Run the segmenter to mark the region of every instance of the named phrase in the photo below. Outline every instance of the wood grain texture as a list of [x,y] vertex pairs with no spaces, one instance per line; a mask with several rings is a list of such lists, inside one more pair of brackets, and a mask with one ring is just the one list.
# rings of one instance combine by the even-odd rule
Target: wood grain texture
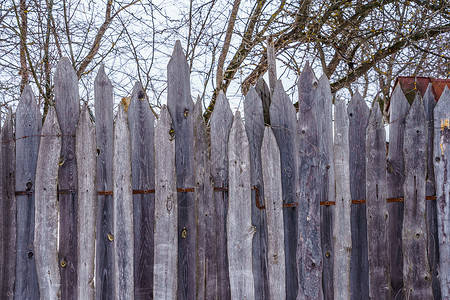
[[322,210],[320,207],[320,186],[321,182],[319,166],[320,152],[319,128],[320,129],[317,111],[320,110],[317,100],[317,81],[311,67],[307,64],[300,76],[298,85],[299,95],[299,112],[298,129],[297,127],[299,154],[298,162],[299,168],[298,172],[299,180],[299,206],[298,225],[299,235],[297,257],[298,275],[299,273],[298,282],[299,287],[298,294],[298,299],[320,299],[324,298],[324,290],[328,287],[323,287],[322,283],[323,259],[331,260],[331,256],[330,251],[328,257],[324,256],[322,252],[321,225],[321,215]]
[[57,187],[58,173],[61,149],[61,132],[54,107],[50,107],[47,114],[42,130],[36,170],[35,199],[35,221],[34,244],[37,275],[41,299],[57,299],[61,298],[61,289],[60,264],[58,260],[58,202]]
[[264,196],[267,214],[268,236],[268,267],[269,289],[270,299],[286,299],[286,279],[284,241],[284,232],[283,209],[282,193],[281,170],[280,152],[274,135],[271,128],[266,127],[261,151],[264,155],[262,158],[262,168],[265,190]]
[[254,279],[252,269],[252,240],[255,232],[255,228],[251,222],[251,199],[250,168],[249,159],[250,161],[249,145],[245,129],[238,110],[234,117],[229,137],[228,152],[229,188],[229,201],[227,219],[227,235],[228,239],[227,244],[231,295],[231,299],[255,299],[254,284]]
[[[154,138],[154,116],[152,112],[146,95],[140,83],[136,82],[132,92],[131,101],[127,112],[129,122],[131,137],[132,186],[134,190],[150,190],[155,188]],[[147,194],[133,194],[134,243],[134,283],[135,297],[139,299],[152,299],[153,267],[154,254],[153,227],[155,194],[145,193]]]
[[[355,93],[347,108],[349,119],[349,159],[351,199],[356,200],[365,199],[366,195],[366,129],[368,122],[370,111],[365,101],[359,93]],[[367,239],[366,202],[359,204],[355,204],[351,206],[351,224],[352,246],[350,273],[350,299],[368,299],[369,295],[369,281]]]
[[126,113],[123,106],[120,104],[114,125],[113,175],[113,217],[114,261],[114,277],[115,299],[134,299],[134,263],[133,259],[134,249],[133,210],[132,184],[131,173],[132,169],[131,164],[131,136]]
[[154,268],[153,279],[154,299],[177,299],[177,254],[178,248],[177,217],[177,192],[175,162],[175,140],[170,132],[172,127],[171,120],[167,107],[163,105],[155,131],[155,144],[159,146],[155,148],[155,162],[156,168],[155,175],[156,187],[154,229],[154,245],[155,249],[154,256]]
[[[190,92],[190,78],[189,69],[184,52],[178,40],[175,45],[173,53],[167,67],[168,87],[167,105],[171,116],[175,133],[176,160],[177,180],[178,188],[193,188],[195,184],[194,157],[193,152],[193,119],[192,115],[193,107],[193,103]],[[195,223],[196,211],[195,195],[191,192],[180,192],[178,195],[178,230],[179,234],[178,245],[178,299],[195,299],[196,285],[196,227]]]
[[[233,119],[233,115],[230,108],[229,103],[223,92],[220,92],[213,112],[210,119],[211,157],[211,177],[214,184],[214,188],[219,189],[228,188],[228,141]],[[218,299],[231,299],[230,289],[229,272],[228,263],[226,225],[228,206],[228,190],[214,190],[214,202],[216,218],[216,232],[221,234],[217,234],[217,267]]]
[[334,255],[333,278],[335,299],[340,299],[345,300],[350,299],[350,262],[352,246],[351,233],[351,202],[350,181],[349,158],[349,118],[347,112],[346,104],[344,100],[338,99],[335,103],[334,140],[334,169],[336,181],[336,195],[334,211],[335,216],[333,227],[333,243]]
[[17,215],[17,249],[15,291],[14,293],[17,299],[28,299],[32,300],[39,299],[39,291],[36,270],[34,250],[35,196],[35,182],[36,168],[42,124],[42,118],[31,88],[28,84],[22,93],[16,112],[15,118],[16,134],[16,147],[15,160],[16,164],[15,191],[31,191],[26,195],[16,195]]
[[15,147],[13,123],[11,110],[9,110],[1,131],[1,156],[0,179],[1,189],[2,237],[3,242],[2,257],[0,257],[0,262],[2,266],[1,294],[0,295],[2,299],[14,299],[14,289],[16,270],[16,237],[17,227],[16,214],[17,210],[15,194]]
[[450,236],[450,180],[448,175],[450,171],[450,129],[447,124],[450,119],[450,90],[446,87],[434,109],[434,166],[436,186],[438,232],[439,238],[439,275],[442,295],[442,299],[446,299],[450,298],[450,241],[448,237]]
[[[389,143],[389,148],[387,160],[387,198],[403,197],[404,170],[403,147],[404,140],[405,122],[409,109],[409,104],[401,88],[398,84],[391,97],[390,108]],[[402,231],[404,202],[394,202],[388,204],[389,221],[388,234],[392,293],[393,298],[403,299],[403,269],[402,246]]]
[[95,246],[96,230],[97,204],[97,197],[96,174],[97,153],[95,128],[91,121],[89,111],[85,103],[81,112],[79,121],[76,130],[76,155],[78,174],[78,222],[77,226],[78,236],[78,264],[77,269],[78,273],[77,294],[77,299],[94,299],[95,293],[94,281],[95,275]]
[[272,39],[270,39],[270,40],[267,47],[267,55],[268,73],[269,77],[270,91],[272,95],[274,93],[275,87],[277,83],[276,62],[276,56],[275,52],[274,43]]
[[402,239],[403,259],[403,267],[404,292],[407,299],[432,299],[433,297],[431,286],[431,275],[427,257],[427,233],[425,204],[426,190],[426,179],[428,136],[427,120],[420,93],[417,93],[406,120],[405,128],[404,147],[405,173],[404,190],[404,213]]
[[381,111],[377,102],[371,111],[366,132],[366,203],[368,252],[369,262],[369,295],[370,299],[391,299],[391,292],[389,266],[389,254],[386,250],[388,248],[387,229],[389,216],[387,212],[386,201],[386,171],[385,164],[386,154],[385,131]]
[[[254,88],[251,86],[244,100],[244,108],[245,128],[249,143],[250,159],[251,185],[258,187],[258,201],[260,206],[264,206],[265,202],[262,196],[264,192],[263,178],[261,160],[262,153],[261,148],[263,140],[264,130],[264,120],[262,103]],[[267,227],[266,210],[257,208],[256,191],[252,191],[252,199],[251,203],[252,217],[251,223],[257,228],[253,240],[252,250],[253,262],[253,273],[255,284],[255,295],[256,299],[266,299],[269,295],[268,268],[268,254]]]
[[[96,122],[95,122],[98,152],[97,163],[97,187],[99,191],[113,191],[112,177],[113,139],[113,87],[105,72],[103,64],[99,70],[94,83],[95,109]],[[112,226],[113,218],[113,206],[112,195],[98,195],[97,211],[96,240],[96,280],[95,282],[97,299],[111,299],[113,295],[113,244],[108,238],[108,234],[112,234],[113,230]]]
[[263,111],[264,119],[264,123],[265,125],[269,125],[271,124],[270,119],[270,112],[271,96],[271,92],[267,84],[261,76],[258,80],[256,86],[255,84],[255,89],[258,95],[262,102]]
[[71,64],[69,59],[64,57],[59,62],[56,68],[54,79],[55,107],[62,134],[61,158],[58,179],[58,188],[67,192],[58,194],[60,211],[59,250],[59,255],[61,278],[61,297],[64,299],[75,299],[76,295],[77,281],[77,274],[76,270],[77,262],[77,198],[77,194],[69,191],[77,191],[77,171],[75,149],[75,137],[76,125],[78,120],[79,110],[78,78]]

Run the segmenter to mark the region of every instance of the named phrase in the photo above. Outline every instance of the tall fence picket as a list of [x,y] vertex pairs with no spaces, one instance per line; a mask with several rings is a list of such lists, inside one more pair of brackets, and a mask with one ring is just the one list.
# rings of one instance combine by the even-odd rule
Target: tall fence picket
[[35,182],[36,168],[42,124],[42,118],[31,88],[28,84],[24,89],[17,108],[15,121],[16,129],[16,158],[15,156],[16,168],[15,185],[17,209],[17,254],[15,290],[14,294],[17,299],[39,299],[39,290],[36,271],[35,258],[33,244],[34,244],[35,212]]
[[264,155],[262,158],[262,168],[265,190],[264,196],[266,205],[268,230],[268,268],[269,290],[270,299],[286,299],[285,257],[284,244],[284,233],[283,210],[280,155],[280,152],[275,137],[271,128],[266,127],[261,151]]
[[347,110],[349,117],[349,159],[350,179],[351,199],[360,202],[351,206],[351,224],[352,246],[350,273],[350,299],[369,299],[369,282],[367,238],[366,202],[357,200],[365,200],[366,194],[366,130],[370,111],[362,96],[358,93],[355,93],[350,102]]
[[448,237],[450,236],[450,177],[447,175],[450,171],[450,127],[449,123],[450,117],[450,90],[446,87],[434,109],[434,166],[436,185],[436,198],[438,210],[437,214],[439,243],[439,275],[442,295],[442,299],[450,299],[450,241]]
[[245,128],[249,143],[250,159],[251,186],[256,188],[252,193],[251,209],[252,211],[252,224],[257,228],[253,240],[252,252],[253,260],[253,273],[255,284],[255,299],[263,299],[267,298],[269,294],[268,269],[268,252],[266,209],[262,209],[265,202],[263,197],[264,193],[263,176],[262,171],[261,160],[262,152],[261,148],[263,140],[264,130],[264,122],[263,109],[261,101],[257,94],[255,89],[251,86],[245,98],[244,105]]
[[112,179],[113,157],[113,90],[112,85],[108,78],[102,65],[99,70],[94,83],[95,109],[95,121],[98,153],[97,162],[97,186],[99,193],[97,207],[96,244],[96,295],[97,299],[109,299],[113,297],[113,244],[110,238],[113,231],[113,195],[103,192],[112,191],[113,187]]
[[94,299],[95,293],[94,283],[95,271],[95,250],[97,203],[96,169],[97,153],[95,128],[91,121],[89,111],[86,103],[83,107],[76,130],[76,157],[78,173],[78,202],[77,213],[79,217],[77,226],[78,238],[78,264],[77,269],[78,273],[77,292],[77,299]]
[[271,96],[271,92],[267,84],[263,78],[261,78],[263,77],[259,78],[256,85],[255,84],[255,89],[258,95],[262,102],[264,121],[265,125],[270,125],[270,112]]
[[177,299],[177,266],[178,248],[177,217],[177,192],[175,162],[175,145],[170,116],[166,106],[164,105],[161,110],[155,131],[155,144],[159,146],[155,148],[155,185],[156,193],[155,202],[154,245],[155,249],[154,256],[154,260],[153,287],[154,291],[153,295],[154,299]]
[[36,266],[40,295],[41,299],[57,299],[61,298],[61,281],[58,257],[58,198],[57,191],[58,171],[60,162],[61,144],[61,132],[54,107],[50,107],[47,114],[44,124],[42,128],[36,171],[35,198],[35,222],[34,243]]

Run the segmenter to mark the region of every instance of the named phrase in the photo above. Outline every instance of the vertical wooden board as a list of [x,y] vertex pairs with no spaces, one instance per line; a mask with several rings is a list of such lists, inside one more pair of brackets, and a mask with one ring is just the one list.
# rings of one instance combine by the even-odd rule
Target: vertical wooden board
[[171,129],[171,119],[167,107],[163,105],[155,131],[155,144],[159,146],[155,148],[155,181],[156,189],[154,223],[154,268],[153,279],[154,299],[177,299],[177,254],[178,248],[177,217],[177,195],[175,161],[175,143]]
[[341,299],[345,300],[350,299],[350,262],[352,246],[351,233],[351,202],[350,181],[349,158],[349,118],[347,112],[346,104],[344,100],[338,99],[335,104],[334,139],[334,169],[336,181],[336,195],[334,211],[335,216],[333,226],[333,246],[334,252],[333,281],[335,299]]
[[[154,167],[154,116],[151,111],[147,97],[140,83],[136,82],[132,92],[131,101],[127,112],[129,122],[131,137],[132,186],[134,190],[147,191],[155,188]],[[154,249],[153,232],[154,207],[155,195],[152,193],[133,194],[134,244],[134,283],[135,297],[142,299],[152,299],[152,289]]]
[[403,267],[404,292],[406,299],[432,299],[433,297],[431,286],[431,275],[427,257],[427,233],[425,203],[426,187],[426,179],[428,136],[427,120],[420,93],[417,93],[405,122],[404,152],[405,168],[404,195],[404,214],[402,235]]
[[[427,238],[428,252],[428,260],[431,272],[432,280],[433,299],[441,299],[441,290],[438,275],[439,255],[438,228],[437,225],[437,208],[436,201],[425,201],[426,209]],[[433,155],[434,121],[434,115],[433,111],[436,103],[432,89],[432,84],[429,85],[424,95],[423,103],[427,119],[428,135],[427,160],[426,187],[426,196],[436,196]]]
[[3,222],[2,227],[3,233],[1,238],[3,239],[3,257],[0,258],[3,270],[1,286],[1,299],[12,299],[14,296],[14,289],[16,269],[16,234],[17,230],[16,213],[17,209],[14,191],[15,181],[15,145],[13,128],[12,111],[10,110],[1,130],[1,163],[2,165],[0,169],[1,173],[1,188],[2,220]]
[[280,153],[273,131],[268,127],[265,129],[261,152],[265,154],[262,158],[262,168],[265,190],[264,196],[266,205],[268,230],[268,267],[269,289],[270,299],[286,299],[286,279],[284,241],[283,205],[282,196],[281,168]]
[[[319,299],[324,298],[324,291],[328,287],[323,287],[322,283],[323,259],[331,259],[330,254],[324,258],[322,253],[320,196],[319,161],[320,157],[319,122],[317,114],[319,103],[316,101],[317,97],[317,81],[311,67],[307,64],[300,76],[298,85],[299,95],[299,116],[297,132],[299,155],[298,159],[299,193],[298,228],[299,232],[298,237],[297,264],[299,277],[298,282],[299,287],[298,294],[298,299]],[[332,289],[332,285],[328,291]]]
[[49,108],[42,130],[36,170],[35,199],[35,221],[34,244],[37,275],[40,295],[41,299],[57,299],[61,298],[61,289],[60,264],[58,260],[58,210],[57,185],[61,148],[61,132],[54,107]]
[[371,111],[368,123],[366,134],[366,202],[368,253],[369,263],[369,295],[370,299],[391,299],[391,292],[389,267],[389,263],[388,242],[387,236],[388,216],[386,204],[386,175],[385,160],[386,154],[385,131],[381,111],[377,102]]
[[[403,197],[404,168],[403,151],[403,143],[405,127],[405,122],[409,109],[409,104],[401,88],[398,84],[391,97],[390,110],[389,141],[389,149],[387,159],[387,197],[392,198]],[[403,269],[402,246],[402,235],[403,213],[404,202],[393,202],[388,204],[389,221],[388,236],[390,259],[390,265],[392,293],[392,298],[396,297],[403,298]]]
[[229,103],[223,92],[220,92],[213,112],[210,119],[211,157],[211,177],[214,184],[214,202],[216,218],[217,246],[217,267],[218,299],[231,299],[228,262],[227,248],[226,221],[227,217],[228,205],[228,141],[233,119],[233,115],[230,108]]
[[31,88],[29,85],[25,86],[17,107],[15,119],[16,131],[16,155],[15,159],[16,165],[15,192],[30,192],[22,195],[16,195],[17,215],[17,253],[16,268],[15,295],[18,299],[39,299],[39,291],[36,270],[34,250],[34,231],[35,209],[35,182],[36,168],[42,124],[42,118]]
[[114,126],[113,174],[113,212],[114,266],[114,277],[115,299],[134,299],[134,263],[133,259],[134,249],[133,210],[133,204],[131,170],[131,136],[126,113],[123,105],[119,105],[119,109],[116,118]]
[[[103,64],[99,70],[94,83],[95,109],[95,120],[97,144],[97,187],[99,192],[112,191],[113,186],[112,182],[113,132],[113,87],[105,72]],[[98,195],[97,209],[96,242],[96,280],[95,282],[97,299],[109,299],[113,297],[113,242],[107,237],[113,233],[112,225],[113,217],[113,194]]]
[[[193,188],[195,183],[194,159],[193,150],[193,119],[192,114],[193,106],[190,91],[189,67],[183,50],[180,41],[176,41],[173,53],[167,67],[168,87],[168,92],[167,105],[172,118],[175,135],[177,182],[179,188],[186,189]],[[179,237],[178,241],[179,245],[178,250],[178,299],[191,299],[195,298],[196,276],[196,229],[195,222],[196,210],[195,195],[191,192],[180,192],[178,195],[178,229]]]
[[274,45],[272,38],[270,40],[267,47],[267,56],[268,72],[269,78],[270,90],[271,94],[273,94],[275,87],[277,83],[276,64],[276,57]]
[[450,130],[449,126],[450,114],[450,90],[446,87],[434,109],[434,166],[436,186],[436,195],[439,247],[439,275],[441,287],[442,299],[450,299],[450,241],[448,237],[450,236],[450,180],[448,175],[450,168]]
[[[269,295],[269,286],[267,269],[268,265],[267,248],[268,248],[267,235],[267,229],[266,210],[261,208],[265,202],[262,196],[264,192],[263,178],[261,162],[261,149],[264,132],[264,118],[261,100],[252,86],[245,97],[244,106],[245,128],[249,143],[250,157],[251,187],[257,186],[257,192],[252,190],[252,200],[251,204],[252,214],[252,223],[256,228],[252,249],[253,257],[253,273],[255,284],[255,295],[256,299],[266,299]],[[258,194],[258,199],[255,198]]]
[[264,121],[265,125],[269,125],[271,124],[270,119],[270,113],[271,95],[271,91],[270,91],[268,86],[264,79],[260,77],[257,82],[255,89],[258,95],[262,102]]
[[59,255],[61,278],[61,295],[63,299],[73,299],[76,297],[77,277],[76,267],[77,265],[77,207],[77,170],[75,152],[75,137],[76,125],[78,120],[79,110],[78,79],[76,74],[68,58],[62,58],[57,65],[54,77],[55,105],[57,116],[59,121],[62,134],[62,141],[60,165],[58,179],[60,214],[59,247]]
[[282,189],[283,209],[284,231],[285,254],[286,280],[286,296],[288,300],[297,297],[298,286],[297,273],[300,272],[301,264],[296,265],[296,261],[294,258],[299,252],[301,248],[297,251],[297,210],[296,206],[298,202],[297,192],[298,188],[297,171],[297,156],[296,117],[295,108],[284,90],[282,83],[279,80],[272,96],[272,101],[270,109],[271,125],[280,151],[281,171]]
[[[365,200],[366,196],[366,129],[370,111],[365,101],[359,93],[355,93],[347,109],[349,120],[349,150],[350,188],[352,200]],[[351,224],[352,246],[350,273],[350,299],[368,299],[369,295],[369,273],[368,269],[367,236],[366,203],[359,203],[351,206]]]
[[249,159],[250,161],[249,145],[245,129],[238,110],[234,117],[229,137],[228,150],[229,192],[229,201],[227,219],[227,231],[228,241],[227,245],[231,294],[231,299],[255,299],[254,286],[254,279],[252,269],[252,241],[255,229],[251,222],[251,199],[250,168]]
[[77,271],[78,275],[77,292],[77,299],[94,299],[95,293],[94,282],[95,272],[95,246],[96,230],[97,204],[97,197],[96,174],[97,153],[95,128],[91,121],[89,111],[86,103],[82,110],[76,130],[76,148],[75,148],[78,173],[78,221],[77,228],[78,234],[78,262]]

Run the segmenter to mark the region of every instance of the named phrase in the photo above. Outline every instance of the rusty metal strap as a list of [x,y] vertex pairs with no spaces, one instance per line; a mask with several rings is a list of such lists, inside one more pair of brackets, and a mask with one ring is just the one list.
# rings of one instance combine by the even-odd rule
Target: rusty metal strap
[[34,193],[34,191],[15,191],[15,195],[17,196],[24,195],[30,195]]
[[[132,193],[135,194],[146,194],[155,193],[155,189],[149,189],[147,190],[133,190]],[[195,190],[195,188],[179,188],[178,187],[177,192],[194,192]],[[113,193],[113,191],[98,191],[98,195],[112,195]]]
[[298,203],[294,202],[296,203],[283,203],[283,207],[286,208],[290,208],[299,206],[298,205]]
[[335,201],[321,201],[320,204],[322,206],[326,206],[335,205]]
[[76,190],[68,189],[64,189],[62,190],[58,190],[57,193],[60,194],[76,194],[77,192]]

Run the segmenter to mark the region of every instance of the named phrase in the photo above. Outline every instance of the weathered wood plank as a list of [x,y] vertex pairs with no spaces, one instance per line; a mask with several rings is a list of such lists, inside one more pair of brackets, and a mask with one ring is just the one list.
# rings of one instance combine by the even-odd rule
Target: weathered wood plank
[[113,175],[113,217],[114,261],[114,277],[115,299],[134,299],[134,263],[133,259],[134,249],[133,210],[132,182],[131,175],[131,136],[126,113],[123,105],[119,105],[118,111],[114,125]]
[[[441,299],[441,292],[439,279],[437,276],[438,272],[439,258],[438,226],[437,225],[437,208],[436,201],[425,201],[426,209],[427,238],[428,252],[428,260],[431,272],[432,280],[433,299]],[[424,95],[423,102],[425,113],[427,118],[428,134],[427,162],[426,185],[426,196],[436,196],[433,156],[434,157],[433,149],[434,127],[434,115],[433,111],[436,104],[435,98],[432,89],[432,84],[430,83]]]
[[229,270],[231,293],[231,299],[255,299],[254,286],[254,279],[252,269],[252,240],[255,232],[255,228],[251,223],[251,200],[250,167],[249,163],[250,157],[248,140],[245,129],[238,110],[234,117],[229,137],[228,150],[229,192],[229,201],[227,219],[227,231],[228,241],[227,245],[229,265]]
[[425,203],[426,187],[427,150],[428,134],[427,121],[420,93],[417,93],[405,122],[404,151],[405,170],[404,193],[404,213],[402,237],[403,261],[404,270],[403,268],[404,292],[406,299],[433,299],[431,285],[431,275],[427,257],[427,233]]
[[271,37],[268,42],[267,50],[267,54],[268,74],[270,87],[270,91],[272,95],[274,93],[275,87],[277,83],[276,62],[276,57],[273,39]]
[[[366,196],[366,129],[369,117],[370,111],[365,101],[359,93],[355,93],[347,108],[349,119],[349,159],[351,200],[365,200]],[[367,236],[366,203],[359,203],[351,206],[351,224],[352,246],[350,273],[350,299],[369,299],[369,273],[368,269]]]
[[[285,256],[286,278],[286,299],[292,299],[296,297],[299,284],[297,278],[297,267],[300,268],[303,264],[293,258],[298,254],[303,255],[297,251],[297,212],[296,203],[298,203],[297,191],[298,187],[297,160],[297,141],[296,130],[297,124],[295,108],[284,90],[282,83],[279,80],[272,96],[272,102],[270,107],[271,125],[280,151],[282,192],[283,206],[285,203],[287,207],[283,207],[284,229]],[[299,245],[299,251],[302,245]]]
[[175,162],[175,143],[171,129],[172,128],[170,116],[166,106],[163,105],[155,131],[155,144],[159,146],[155,148],[155,163],[156,167],[155,176],[156,186],[154,230],[154,245],[155,249],[154,256],[154,268],[153,279],[154,299],[177,299],[177,254],[178,248],[177,217],[177,192]]
[[[409,104],[401,88],[398,84],[391,97],[390,108],[389,143],[389,147],[387,161],[387,197],[392,198],[403,197],[404,168],[403,151],[405,124],[406,117],[409,110]],[[404,202],[393,202],[388,204],[389,221],[388,236],[390,259],[390,268],[392,292],[392,298],[403,299],[403,268],[402,245],[402,231]]]
[[346,300],[350,299],[350,262],[352,246],[351,233],[351,202],[350,181],[349,158],[349,118],[347,112],[346,104],[344,100],[338,99],[335,103],[334,140],[334,169],[336,181],[336,201],[334,209],[333,240],[334,258],[333,275],[334,291],[335,299],[341,299]]
[[271,97],[271,93],[267,84],[264,79],[260,77],[257,82],[255,89],[258,95],[262,102],[263,112],[264,118],[264,122],[266,125],[270,125],[270,111]]
[[450,128],[449,124],[450,116],[450,90],[446,87],[434,109],[434,166],[436,186],[438,232],[439,238],[439,276],[441,285],[442,299],[450,299],[450,241],[448,237],[450,236],[450,177],[447,175],[450,171]]
[[[228,188],[228,141],[233,119],[233,115],[230,108],[229,103],[223,92],[220,92],[213,112],[210,119],[211,155],[211,177],[214,184],[214,202],[216,218],[216,233],[225,233],[227,229],[226,225],[228,206],[228,191],[223,188]],[[227,247],[227,234],[217,234],[216,238],[217,260],[217,271],[218,293],[217,297],[220,299],[231,299],[230,288]]]
[[36,170],[35,199],[35,221],[34,244],[37,275],[41,299],[57,299],[61,298],[61,281],[59,264],[58,259],[58,204],[57,185],[61,148],[61,132],[54,107],[49,108],[42,130]]
[[60,218],[59,241],[59,255],[61,278],[61,297],[64,299],[75,299],[76,295],[77,281],[77,273],[76,269],[77,263],[77,200],[78,196],[76,192],[77,188],[77,170],[75,154],[75,137],[76,125],[78,120],[79,110],[78,78],[68,58],[62,58],[57,65],[54,77],[55,107],[62,134],[62,139],[61,158],[58,178]]
[[[136,82],[132,92],[131,101],[127,112],[129,122],[131,137],[131,142],[132,184],[133,190],[150,190],[155,188],[154,167],[154,116],[151,110],[145,93],[140,83]],[[133,194],[134,244],[134,283],[135,297],[141,299],[152,299],[152,290],[154,249],[153,232],[154,207],[155,195],[151,193]]]
[[0,283],[1,293],[0,295],[2,299],[14,299],[14,288],[16,269],[16,234],[17,230],[16,213],[17,209],[14,191],[15,181],[15,145],[13,127],[12,112],[10,109],[1,130],[1,165],[0,169],[1,199],[2,229],[3,249],[3,257],[0,258],[0,262],[2,266],[2,280]]
[[300,76],[298,85],[299,95],[299,116],[297,133],[299,153],[298,161],[299,191],[298,230],[299,230],[298,239],[297,261],[298,273],[298,299],[322,299],[324,295],[322,284],[323,257],[330,260],[330,253],[327,257],[322,254],[320,193],[319,162],[320,147],[319,140],[319,122],[317,114],[319,104],[317,101],[317,81],[313,72],[308,63]]
[[77,226],[78,236],[78,264],[77,269],[78,273],[77,294],[77,299],[94,299],[95,293],[94,282],[95,272],[95,246],[96,230],[97,204],[97,197],[96,174],[97,153],[95,128],[91,121],[89,111],[86,103],[82,110],[76,130],[76,148],[75,148],[78,173],[78,222]]
[[39,144],[42,125],[42,118],[31,88],[29,85],[25,86],[17,107],[15,120],[16,130],[16,155],[15,159],[16,163],[15,191],[29,191],[30,193],[23,195],[16,195],[17,209],[17,258],[16,268],[15,295],[18,299],[39,299],[39,290],[36,271],[34,248],[35,200],[34,188],[35,184],[36,167],[39,148]]
[[281,170],[280,152],[274,135],[271,129],[267,127],[264,133],[264,137],[261,152],[265,154],[262,158],[262,168],[265,191],[264,195],[267,214],[268,236],[268,267],[269,289],[270,299],[286,299],[286,279],[284,241],[284,232],[283,209],[282,193]]
[[[256,186],[259,192],[252,191],[252,203],[251,201],[252,217],[251,222],[257,228],[253,240],[252,252],[253,260],[253,273],[255,285],[255,299],[265,299],[269,296],[268,267],[268,252],[266,210],[259,208],[264,206],[265,201],[263,200],[264,190],[262,169],[261,162],[261,149],[264,133],[264,121],[263,110],[261,100],[252,86],[246,96],[244,102],[244,106],[245,128],[249,143],[250,157],[251,187]],[[255,198],[258,193],[258,199]]]
[[[193,119],[192,115],[193,107],[193,103],[190,92],[190,78],[189,69],[184,52],[178,40],[175,45],[173,53],[167,67],[168,87],[167,105],[172,119],[175,132],[176,161],[177,179],[178,188],[188,189],[194,187],[195,181],[193,146]],[[178,231],[180,238],[178,241],[178,299],[194,299],[196,290],[196,227],[195,222],[196,210],[195,195],[191,192],[180,192],[178,195]]]
[[[106,74],[103,64],[99,70],[94,83],[95,109],[96,123],[95,121],[98,151],[97,164],[97,185],[98,191],[112,191],[113,187],[112,180],[113,137],[113,87]],[[98,195],[97,211],[96,252],[96,280],[95,282],[97,299],[111,299],[113,296],[113,242],[107,237],[113,233],[113,207],[112,195]]]
[[368,252],[369,262],[369,295],[370,299],[391,299],[391,291],[389,271],[389,259],[387,234],[388,230],[388,216],[386,202],[386,170],[385,166],[386,154],[385,131],[381,111],[377,102],[370,113],[366,134],[366,203]]

